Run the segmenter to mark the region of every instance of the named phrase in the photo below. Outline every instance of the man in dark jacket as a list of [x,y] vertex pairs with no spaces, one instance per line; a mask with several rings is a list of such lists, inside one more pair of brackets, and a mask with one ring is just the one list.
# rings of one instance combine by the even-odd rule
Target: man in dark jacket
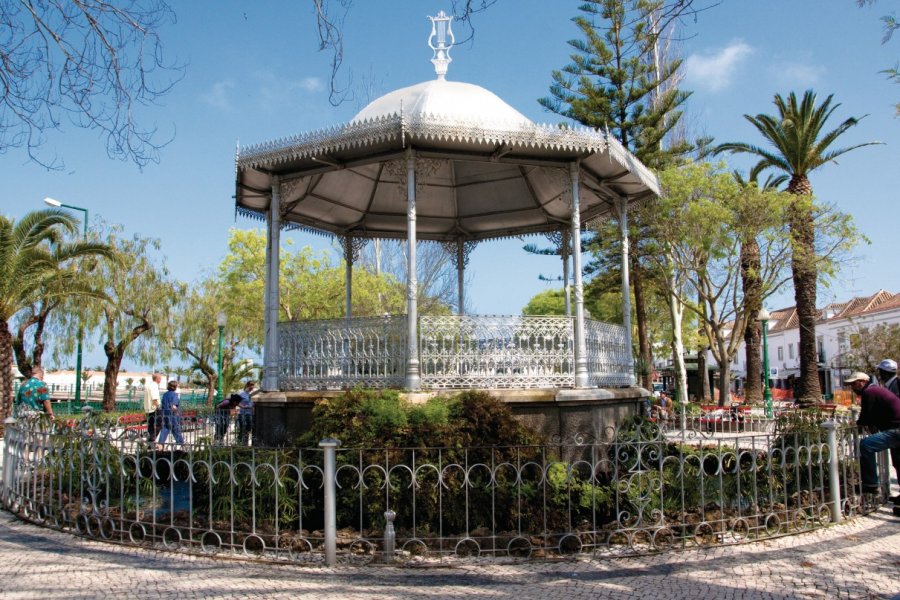
[[879,477],[876,466],[876,454],[881,451],[900,446],[900,398],[884,387],[872,385],[869,376],[864,373],[858,372],[853,374],[844,382],[850,385],[853,392],[861,398],[861,410],[857,423],[860,428],[867,428],[871,433],[860,442],[860,468],[862,483],[862,493],[879,493]]
[[[883,359],[878,366],[878,379],[881,385],[900,397],[900,380],[897,376],[897,363],[892,359]],[[900,446],[891,448],[890,452],[891,460],[897,475],[898,483],[900,483]],[[900,495],[889,498],[896,505],[900,505]]]

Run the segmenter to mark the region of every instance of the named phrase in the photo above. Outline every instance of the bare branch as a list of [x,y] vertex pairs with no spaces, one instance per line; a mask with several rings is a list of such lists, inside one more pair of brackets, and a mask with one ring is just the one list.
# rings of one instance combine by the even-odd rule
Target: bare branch
[[155,104],[182,77],[183,67],[164,61],[159,31],[166,23],[174,21],[174,14],[164,0],[136,0],[123,7],[106,0],[0,0],[0,153],[16,148],[25,148],[30,159],[49,168],[62,168],[59,157],[47,160],[39,153],[50,131],[61,129],[65,115],[74,126],[103,132],[109,157],[133,162],[140,167],[159,160],[159,150],[172,139],[160,140],[156,128],[146,128],[140,124],[141,108]]

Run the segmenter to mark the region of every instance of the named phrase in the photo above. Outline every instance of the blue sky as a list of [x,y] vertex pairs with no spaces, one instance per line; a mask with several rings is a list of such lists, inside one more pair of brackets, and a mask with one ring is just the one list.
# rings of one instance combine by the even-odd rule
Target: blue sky
[[[45,195],[85,208],[130,231],[159,238],[173,276],[191,282],[223,258],[229,227],[252,227],[255,223],[233,216],[235,143],[246,145],[347,122],[363,105],[354,99],[334,108],[328,102],[329,56],[318,52],[311,2],[242,2],[236,1],[173,2],[178,21],[161,32],[168,57],[186,63],[184,79],[144,117],[175,138],[162,152],[161,162],[144,168],[108,159],[98,135],[68,126],[51,136],[43,152],[64,158],[65,169],[51,172],[27,161],[23,152],[12,150],[0,156],[4,183],[0,198],[0,211],[15,218],[42,205]],[[855,260],[820,296],[820,303],[884,289],[900,292],[896,239],[900,228],[894,203],[900,183],[900,123],[892,108],[900,99],[900,86],[889,83],[878,71],[895,64],[900,56],[900,38],[882,46],[880,15],[897,9],[898,2],[884,1],[860,10],[854,0],[727,0],[684,25],[685,89],[693,91],[685,116],[693,133],[714,136],[717,141],[761,141],[741,114],[773,113],[772,94],[815,89],[822,98],[831,93],[841,105],[833,115],[835,125],[846,117],[869,115],[843,137],[841,146],[878,139],[887,145],[860,149],[812,174],[811,181],[818,197],[852,214],[872,245],[858,247]],[[567,40],[578,35],[570,18],[577,13],[578,0],[500,0],[488,11],[475,17],[475,40],[454,48],[448,78],[484,86],[536,122],[558,122],[559,118],[541,109],[536,100],[547,94],[551,70],[569,63]],[[367,0],[356,2],[345,23],[344,80],[352,74],[351,90],[369,88],[371,97],[433,78],[426,15],[449,9],[449,2]],[[525,255],[518,240],[479,244],[468,263],[473,283],[467,293],[477,314],[515,314],[546,285],[537,275],[557,275],[561,270],[557,260]],[[324,238],[291,234],[297,245],[329,246]],[[776,306],[792,304],[792,293],[773,301]]]

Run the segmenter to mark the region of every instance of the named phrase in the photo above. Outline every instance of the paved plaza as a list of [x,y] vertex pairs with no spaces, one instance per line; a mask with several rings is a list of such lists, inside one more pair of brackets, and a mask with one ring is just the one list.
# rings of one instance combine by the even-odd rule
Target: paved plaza
[[756,599],[869,598],[900,600],[900,522],[888,507],[853,522],[805,534],[745,545],[636,558],[550,562],[531,562],[512,565],[483,564],[434,568],[341,567],[332,569],[220,559],[154,551],[86,540],[19,521],[7,512],[0,512],[0,599],[155,598],[282,598],[313,597],[320,599],[391,598],[589,599],[678,598]]

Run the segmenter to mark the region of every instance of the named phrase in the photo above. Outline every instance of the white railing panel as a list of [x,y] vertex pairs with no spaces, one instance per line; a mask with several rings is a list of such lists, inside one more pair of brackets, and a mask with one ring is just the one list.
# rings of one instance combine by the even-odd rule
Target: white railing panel
[[279,323],[280,389],[291,390],[341,388],[360,386],[378,388],[403,386],[406,369],[406,316],[383,316],[333,320]]

